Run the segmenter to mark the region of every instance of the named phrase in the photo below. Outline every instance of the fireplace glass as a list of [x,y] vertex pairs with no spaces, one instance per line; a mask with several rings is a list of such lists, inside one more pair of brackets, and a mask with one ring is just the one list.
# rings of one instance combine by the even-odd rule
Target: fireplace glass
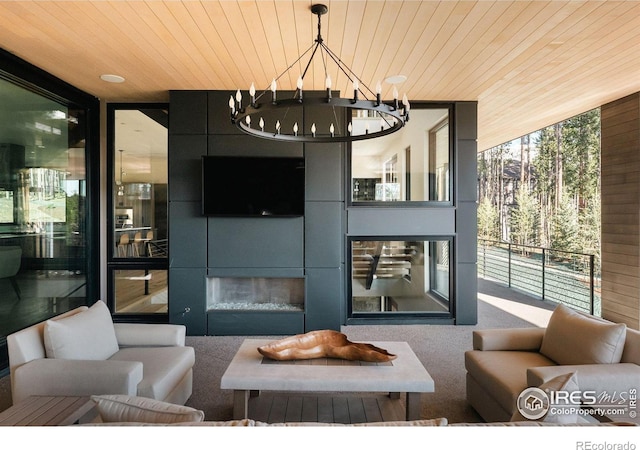
[[304,278],[272,278],[250,277],[207,277],[207,310],[272,311],[304,311]]

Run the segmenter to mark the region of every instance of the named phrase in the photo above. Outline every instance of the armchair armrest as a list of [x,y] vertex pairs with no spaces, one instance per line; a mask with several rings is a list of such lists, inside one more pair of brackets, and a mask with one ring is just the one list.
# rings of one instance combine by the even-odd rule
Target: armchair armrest
[[114,327],[119,347],[129,347],[133,346],[137,347],[146,346],[185,346],[186,327],[184,325],[170,324],[147,324],[125,323],[114,323]]
[[69,360],[44,358],[35,360],[18,367],[11,375],[12,379],[12,399],[14,404],[32,395],[56,395],[87,396],[95,394],[117,394],[136,395],[138,385],[143,377],[143,364],[139,362],[110,360]]
[[537,351],[540,349],[545,330],[544,328],[513,328],[509,329],[493,329],[477,330],[472,333],[474,350],[494,351],[498,350],[509,351]]
[[535,367],[527,369],[527,382],[529,386],[536,387],[560,375],[574,372],[577,373],[577,383],[581,391],[595,391],[598,393],[606,392],[610,395],[619,395],[622,393],[628,393],[631,388],[637,389],[640,378],[640,366],[632,363],[617,363],[615,364],[600,364],[566,365]]

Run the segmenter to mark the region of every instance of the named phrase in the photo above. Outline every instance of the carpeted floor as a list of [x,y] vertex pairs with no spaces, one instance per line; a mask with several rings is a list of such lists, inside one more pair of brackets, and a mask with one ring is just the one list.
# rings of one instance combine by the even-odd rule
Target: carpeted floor
[[[342,330],[351,341],[407,341],[435,381],[435,393],[424,394],[423,401],[422,418],[445,417],[452,423],[481,421],[480,417],[467,404],[465,398],[465,383],[464,352],[471,348],[471,333],[474,329],[545,326],[554,305],[540,301],[490,282],[479,280],[478,324],[473,326],[429,325],[344,326]],[[207,420],[230,420],[232,413],[232,392],[220,390],[220,379],[245,336],[187,336],[187,344],[195,348],[196,362],[194,369],[194,385],[193,394],[187,405],[203,410]],[[10,376],[0,379],[0,412],[10,406]],[[282,336],[270,336],[276,340]]]

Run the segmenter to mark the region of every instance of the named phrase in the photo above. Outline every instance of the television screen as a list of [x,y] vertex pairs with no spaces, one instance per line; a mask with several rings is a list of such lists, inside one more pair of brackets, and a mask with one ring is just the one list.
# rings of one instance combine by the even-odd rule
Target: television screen
[[278,157],[242,157],[220,156],[202,156],[202,211],[204,215],[212,216],[259,217],[286,216],[304,216],[305,178],[304,158]]

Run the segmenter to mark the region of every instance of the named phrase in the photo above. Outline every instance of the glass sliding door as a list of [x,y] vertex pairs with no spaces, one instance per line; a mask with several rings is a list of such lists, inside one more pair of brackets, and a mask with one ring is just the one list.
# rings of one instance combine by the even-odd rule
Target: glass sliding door
[[88,297],[90,292],[96,293],[96,278],[90,270],[90,246],[93,239],[90,233],[88,202],[89,189],[87,163],[89,135],[89,110],[40,92],[32,87],[28,89],[8,78],[3,78],[0,70],[0,289],[3,294],[0,303],[0,337],[55,315],[96,300]]

